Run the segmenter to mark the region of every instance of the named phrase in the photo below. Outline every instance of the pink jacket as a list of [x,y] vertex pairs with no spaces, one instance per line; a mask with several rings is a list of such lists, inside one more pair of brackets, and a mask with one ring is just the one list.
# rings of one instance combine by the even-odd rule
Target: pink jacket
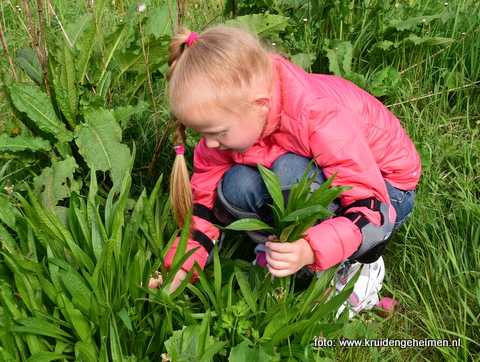
[[[333,185],[353,186],[340,196],[342,205],[346,206],[357,200],[373,196],[383,202],[390,204],[384,179],[398,189],[413,190],[419,181],[421,164],[417,151],[396,117],[378,100],[349,81],[333,76],[307,73],[281,57],[271,55],[276,73],[274,84],[276,100],[270,110],[265,131],[255,145],[245,153],[239,153],[207,148],[203,137],[195,149],[194,160],[194,172],[191,181],[195,203],[201,204],[211,209],[216,196],[216,186],[227,170],[236,164],[255,166],[259,163],[269,168],[278,157],[288,152],[311,158],[319,155],[317,162],[327,178],[338,172]],[[309,266],[314,270],[324,270],[351,256],[359,248],[362,238],[360,229],[347,218],[337,217],[323,222],[308,230],[310,245],[315,252],[316,264]],[[214,240],[219,237],[219,231],[205,220],[195,217],[196,228]],[[191,269],[195,259],[203,268],[208,255],[202,246],[182,267],[187,271]],[[380,225],[380,214],[363,207],[361,211],[373,224]],[[171,262],[176,248],[175,244],[168,254],[166,260],[167,265]],[[200,246],[196,241],[190,240],[187,250]]]

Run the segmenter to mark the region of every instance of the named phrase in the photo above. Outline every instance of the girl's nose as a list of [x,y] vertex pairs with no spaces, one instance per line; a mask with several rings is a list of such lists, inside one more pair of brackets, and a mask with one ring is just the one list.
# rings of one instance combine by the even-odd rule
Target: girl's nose
[[206,146],[209,148],[217,148],[221,145],[220,144],[215,138],[211,137],[205,136]]

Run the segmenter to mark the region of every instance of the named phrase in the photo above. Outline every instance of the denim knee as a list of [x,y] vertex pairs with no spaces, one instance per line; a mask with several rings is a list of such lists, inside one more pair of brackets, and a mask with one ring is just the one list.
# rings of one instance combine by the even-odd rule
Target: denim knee
[[311,163],[311,159],[292,153],[288,153],[279,157],[273,164],[271,169],[278,177],[282,187],[290,187],[293,183],[298,184],[308,166],[310,165],[310,169],[308,177],[312,177],[318,169],[318,173],[315,182],[322,184],[327,180],[321,168],[317,167],[315,163]]
[[222,191],[226,200],[232,204],[244,210],[255,212],[266,202],[271,199],[270,195],[257,168],[255,167],[239,164],[237,164],[225,172],[222,183]]

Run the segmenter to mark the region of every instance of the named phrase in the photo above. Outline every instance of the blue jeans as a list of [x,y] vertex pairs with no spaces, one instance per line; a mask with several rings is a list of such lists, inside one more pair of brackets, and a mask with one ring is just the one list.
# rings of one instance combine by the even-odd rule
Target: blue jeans
[[[223,186],[222,191],[227,201],[239,208],[251,212],[268,215],[269,205],[272,204],[272,199],[257,168],[239,164],[234,166],[225,173],[223,180]],[[288,153],[279,157],[270,168],[279,178],[282,189],[287,196],[292,182],[298,183],[309,164],[311,160],[302,156],[291,153]],[[406,191],[397,189],[385,181],[392,205],[395,208],[397,215],[393,231],[396,231],[408,219],[411,214],[413,207],[416,190]],[[327,179],[320,168],[315,181],[320,185],[324,183]],[[333,212],[338,210],[340,206],[337,199],[328,209]],[[313,176],[316,170],[315,165],[311,165],[309,177]],[[271,221],[270,217],[262,217],[266,222]]]

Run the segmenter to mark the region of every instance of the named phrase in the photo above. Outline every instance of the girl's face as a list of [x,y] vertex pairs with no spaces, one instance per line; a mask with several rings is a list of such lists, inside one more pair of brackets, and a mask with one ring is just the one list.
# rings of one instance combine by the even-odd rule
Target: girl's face
[[265,128],[272,98],[271,93],[272,82],[268,79],[261,77],[254,80],[250,86],[226,92],[222,92],[206,82],[199,81],[197,86],[189,92],[192,96],[184,99],[183,106],[180,111],[179,118],[184,125],[203,136],[207,147],[242,153],[250,149],[257,141]]
[[204,137],[207,147],[214,148],[242,153],[251,148],[260,137],[266,124],[268,109],[265,111],[264,107],[254,104],[251,111],[242,112],[243,114],[236,113],[220,109],[211,109],[207,112],[203,112],[196,117],[191,117],[187,120],[182,122],[187,127],[200,134]]
[[[187,127],[203,135],[207,147],[243,153],[252,147],[260,137],[266,125],[271,99],[269,92],[271,85],[267,82],[256,82],[252,87],[222,95],[209,101],[197,102],[193,99],[187,99],[182,110],[180,120]],[[195,95],[214,94],[214,89],[203,83],[201,87],[191,92]]]

